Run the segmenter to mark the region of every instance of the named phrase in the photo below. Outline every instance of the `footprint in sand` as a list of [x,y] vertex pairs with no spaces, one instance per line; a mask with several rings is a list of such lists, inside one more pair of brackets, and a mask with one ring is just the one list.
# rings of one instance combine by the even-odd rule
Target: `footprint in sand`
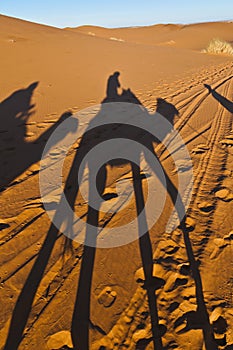
[[228,244],[229,246],[229,244],[228,240],[227,240],[223,238],[216,238],[215,240],[214,238],[214,242],[213,240],[215,246],[210,256],[210,259],[213,259],[217,258],[222,251],[224,247],[225,248]]
[[233,131],[231,131],[231,133],[224,138],[224,139],[220,141],[220,145],[221,144],[223,148],[228,147],[232,147],[233,145]]
[[216,307],[218,308],[215,308],[210,316],[210,324],[212,325],[214,333],[215,340],[218,345],[221,346],[225,346],[226,344],[226,333],[228,326],[226,321],[224,317],[224,310],[220,307]]
[[209,147],[205,144],[199,144],[198,146],[192,149],[192,153],[195,154],[200,154],[204,153],[209,150]]
[[222,187],[222,188],[215,192],[215,197],[222,200],[227,202],[233,200],[233,192],[229,189],[225,187]]
[[203,214],[205,213],[207,214],[214,210],[214,206],[213,203],[205,201],[198,203],[198,207]]
[[10,226],[8,222],[7,224],[7,221],[0,219],[0,231],[9,227]]
[[117,293],[116,292],[112,290],[112,288],[108,286],[109,287],[105,287],[98,296],[98,302],[103,305],[103,306],[107,308],[108,307],[113,306],[111,305],[115,302],[117,295]]

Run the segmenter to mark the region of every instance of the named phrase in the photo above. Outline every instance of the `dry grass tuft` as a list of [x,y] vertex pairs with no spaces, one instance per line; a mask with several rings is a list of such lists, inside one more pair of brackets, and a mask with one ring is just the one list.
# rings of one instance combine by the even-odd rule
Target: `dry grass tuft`
[[214,54],[218,54],[233,55],[233,48],[230,43],[227,42],[219,39],[217,38],[215,38],[211,40],[206,49],[202,50],[202,52],[207,53]]

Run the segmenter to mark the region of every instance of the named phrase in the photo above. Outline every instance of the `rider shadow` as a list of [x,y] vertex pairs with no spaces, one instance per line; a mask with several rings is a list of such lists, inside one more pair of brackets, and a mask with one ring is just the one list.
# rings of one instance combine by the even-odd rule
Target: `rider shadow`
[[[1,155],[0,168],[0,191],[4,191],[12,182],[32,165],[40,160],[45,146],[46,142],[59,124],[70,116],[71,112],[65,112],[59,119],[59,120],[50,127],[33,142],[29,142],[27,138],[27,126],[30,116],[33,115],[35,105],[31,102],[34,92],[38,85],[38,82],[34,82],[24,89],[17,90],[0,103],[0,151]],[[66,133],[77,130],[75,124],[73,124],[70,130],[66,130],[63,134],[59,134],[62,139]]]

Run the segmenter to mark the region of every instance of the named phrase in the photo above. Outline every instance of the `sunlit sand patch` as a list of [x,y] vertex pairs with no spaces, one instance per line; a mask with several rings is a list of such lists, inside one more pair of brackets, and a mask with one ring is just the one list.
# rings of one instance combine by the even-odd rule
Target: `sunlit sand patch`
[[56,333],[49,337],[47,344],[48,349],[53,350],[61,349],[62,348],[66,346],[69,348],[73,348],[73,346],[70,332],[68,331],[61,331],[57,333]]
[[115,41],[122,42],[126,41],[120,38],[110,37],[109,39]]

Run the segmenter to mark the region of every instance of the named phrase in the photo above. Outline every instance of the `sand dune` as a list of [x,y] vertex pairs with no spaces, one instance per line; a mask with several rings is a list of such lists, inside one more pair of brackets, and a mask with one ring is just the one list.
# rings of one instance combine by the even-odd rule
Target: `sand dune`
[[[28,22],[0,15],[1,76],[0,111],[1,190],[0,195],[0,268],[2,309],[0,327],[0,348],[5,350],[28,349],[42,350],[71,348],[73,340],[77,349],[163,349],[169,349],[196,350],[229,349],[233,346],[232,261],[232,173],[232,118],[233,66],[231,57],[204,54],[200,52],[214,36],[233,42],[233,23],[222,22],[187,25],[157,25],[148,27],[109,29],[90,26],[60,29]],[[144,238],[120,247],[104,249],[90,249],[76,242],[68,242],[51,223],[42,203],[39,187],[40,158],[47,140],[56,127],[66,118],[84,108],[99,104],[106,98],[107,80],[114,71],[120,71],[121,88],[130,89],[121,95],[151,109],[151,116],[156,111],[172,118],[175,128],[181,135],[190,153],[194,174],[194,182],[191,202],[187,214],[186,228],[180,227],[170,233],[166,231],[167,219],[173,211],[172,196],[167,195],[165,207],[158,221]],[[116,187],[120,181],[127,181],[137,187],[138,182],[133,178],[130,163],[109,168],[104,195],[109,208],[114,205]],[[126,208],[115,215],[100,213],[102,228],[119,226],[136,217],[137,208],[133,197]],[[173,184],[177,185],[177,170],[166,147],[161,144],[154,144],[154,150]],[[78,140],[70,149],[63,175],[64,183],[80,144]],[[75,210],[85,221],[88,214],[87,202],[79,195],[75,202]],[[59,159],[59,152],[50,152],[51,169]],[[145,196],[147,191],[147,176],[139,174]],[[184,175],[189,167],[181,160],[178,172]],[[51,192],[47,196],[52,208],[57,193]],[[146,275],[146,262],[151,266],[151,276]],[[139,133],[136,140],[142,143],[146,136]],[[90,143],[104,136],[99,131]],[[80,126],[74,123],[69,132]]]
[[216,37],[228,41],[232,41],[233,22],[215,22],[213,23],[203,23],[186,25],[162,24],[152,26],[131,28],[110,29],[92,26],[85,26],[74,28],[67,28],[67,29],[78,32],[105,38],[116,38],[121,39],[127,42],[149,45],[160,45],[173,46],[181,48],[185,48],[199,51],[207,46],[208,43],[211,39]]

